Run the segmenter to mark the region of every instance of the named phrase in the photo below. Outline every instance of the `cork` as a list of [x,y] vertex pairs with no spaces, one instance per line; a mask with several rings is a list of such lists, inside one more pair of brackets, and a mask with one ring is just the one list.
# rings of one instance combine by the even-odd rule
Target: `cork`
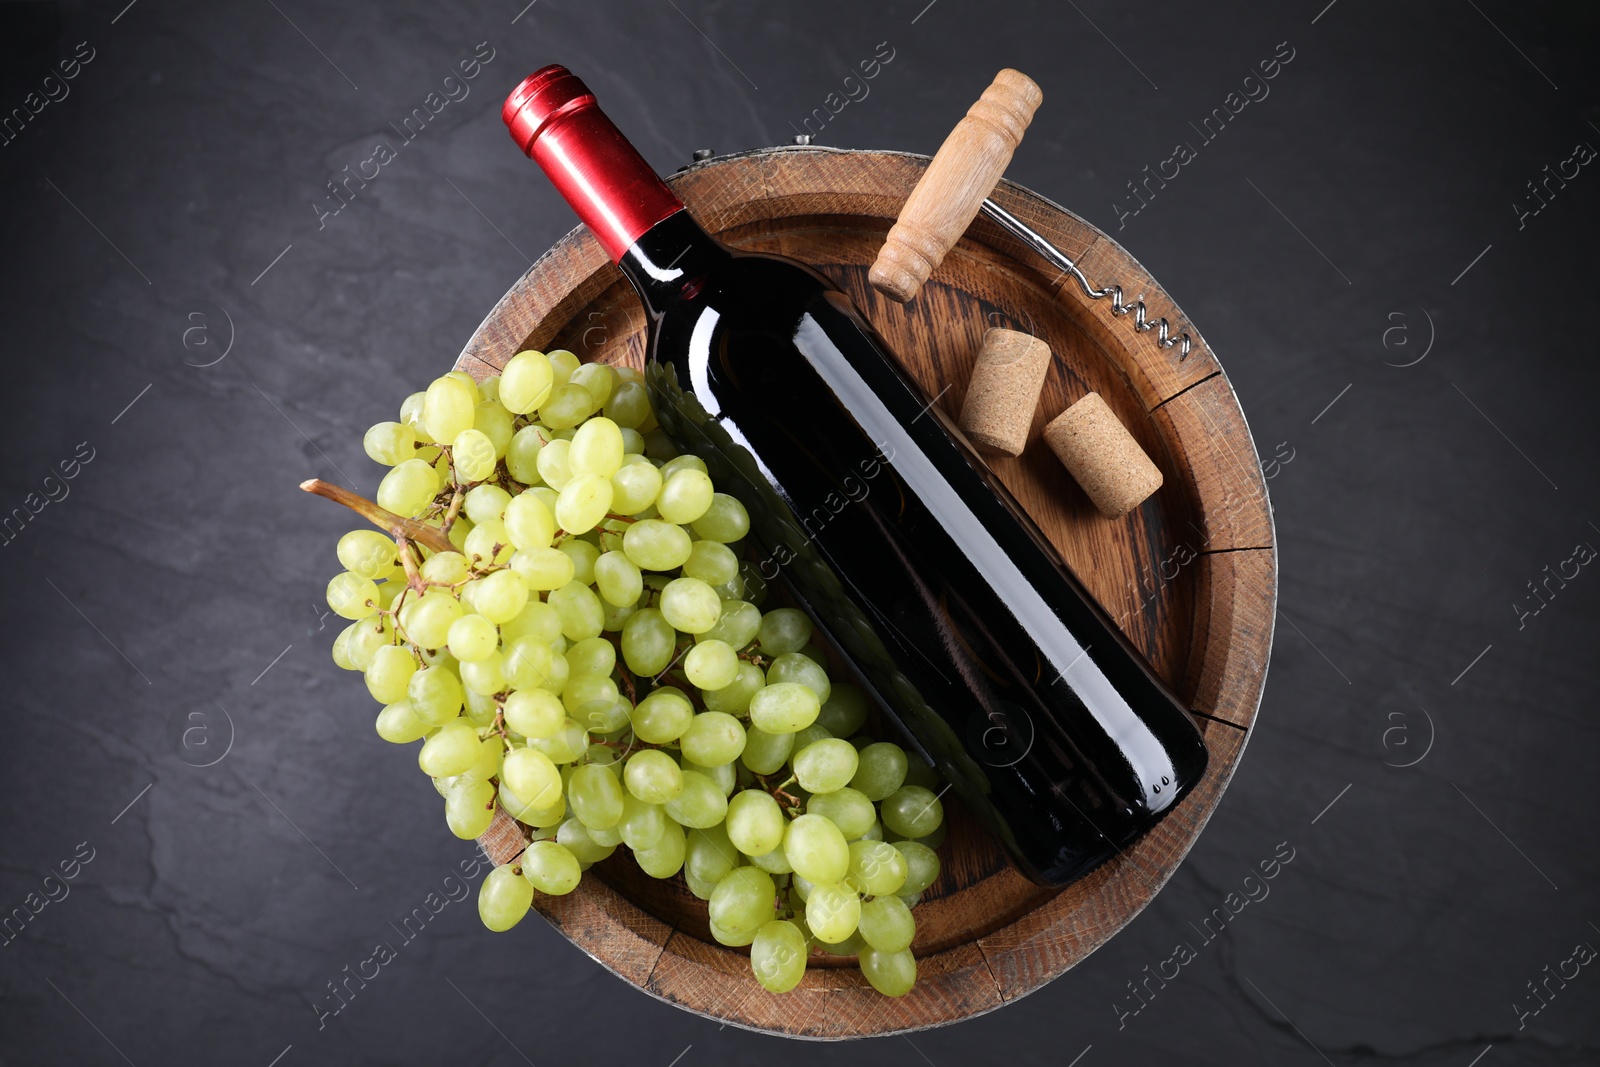
[[529,843],[522,828],[508,812],[497,804],[491,824],[477,840],[486,857],[497,866],[506,864],[520,856]]
[[1098,393],[1090,392],[1047,424],[1044,431],[1046,441],[1103,515],[1113,519],[1124,515],[1150,496],[1164,481],[1161,473]]
[[1024,449],[1050,362],[1050,348],[1044,341],[1025,333],[993,326],[986,331],[968,387],[958,424],[975,446],[987,452],[1018,456]]

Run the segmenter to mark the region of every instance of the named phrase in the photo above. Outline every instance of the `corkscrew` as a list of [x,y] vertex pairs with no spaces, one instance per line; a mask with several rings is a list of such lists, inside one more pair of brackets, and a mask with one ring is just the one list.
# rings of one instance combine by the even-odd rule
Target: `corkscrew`
[[1181,345],[1179,358],[1180,362],[1187,357],[1192,347],[1192,340],[1187,332],[1174,333],[1166,317],[1151,321],[1147,316],[1146,306],[1141,296],[1130,303],[1125,301],[1122,286],[1115,283],[1105,288],[1095,288],[1073,260],[1048,240],[992,200],[986,198],[981,202],[980,210],[1062,271],[1073,276],[1086,297],[1096,300],[1111,297],[1111,309],[1116,316],[1134,315],[1134,329],[1139,332],[1157,331],[1157,344],[1164,349]]

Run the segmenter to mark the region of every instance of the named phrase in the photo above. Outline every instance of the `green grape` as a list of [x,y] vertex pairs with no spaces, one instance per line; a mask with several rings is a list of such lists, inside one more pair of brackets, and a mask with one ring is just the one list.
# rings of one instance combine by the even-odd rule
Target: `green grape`
[[908,867],[903,855],[891,845],[880,841],[859,840],[849,844],[849,867],[845,882],[863,894],[870,896],[888,896],[900,892],[908,873]]
[[621,433],[624,444],[624,464],[630,463],[629,456],[648,462],[647,458],[643,455],[645,444],[643,436],[635,429],[623,427]]
[[524,492],[509,501],[504,510],[504,528],[509,539],[515,548],[522,550],[547,548],[551,545],[556,529],[556,520],[551,511],[538,496],[530,492]]
[[383,476],[378,487],[375,501],[382,507],[404,517],[416,517],[432,502],[439,489],[439,478],[431,465],[422,459],[414,458],[400,463]]
[[547,597],[547,603],[556,610],[561,620],[562,633],[570,642],[598,636],[602,632],[604,617],[602,602],[590,587],[577,578],[558,589],[551,591]]
[[823,816],[808,813],[799,816],[790,822],[785,832],[783,847],[787,858],[797,873],[814,883],[834,883],[843,879],[848,870],[849,852],[845,839],[837,826]]
[[501,773],[502,780],[518,798],[524,798],[531,807],[544,808],[551,806],[564,797],[560,771],[550,757],[534,747],[518,747],[511,750],[504,756]]
[[668,571],[681,567],[691,554],[692,544],[689,534],[681,526],[658,519],[643,519],[634,523],[624,536],[623,551],[641,570]]
[[900,894],[917,894],[923,892],[936,882],[940,873],[940,861],[936,852],[926,845],[915,841],[897,841],[892,844],[906,859],[908,874],[905,882],[900,889]]
[[500,625],[501,639],[508,642],[524,637],[530,637],[548,645],[560,635],[559,617],[555,610],[532,596],[515,619]]
[[555,386],[550,395],[539,408],[539,421],[551,429],[558,430],[575,427],[592,413],[596,407],[591,393],[580,384],[567,383]]
[[423,405],[422,419],[429,435],[434,441],[445,442],[453,441],[460,432],[471,428],[479,398],[475,385],[463,383],[460,378],[447,375],[432,382],[427,389]]
[[636,605],[619,606],[603,601],[604,614],[603,631],[609,633],[620,633],[625,623],[638,609]]
[[642,801],[631,793],[624,795],[623,814],[617,825],[622,841],[631,849],[638,850],[652,848],[660,841],[670,820],[661,805]]
[[390,573],[397,560],[397,547],[395,541],[389,536],[376,530],[357,530],[344,534],[337,543],[336,552],[338,560],[347,570],[367,579],[376,579]]
[[723,585],[738,575],[738,560],[731,549],[716,542],[700,540],[692,543],[690,555],[681,568],[685,576],[697,578],[714,587]]
[[572,852],[555,840],[539,840],[531,843],[524,852],[520,861],[523,876],[533,888],[548,895],[566,895],[578,886],[581,876],[579,862]]
[[431,727],[444,725],[458,717],[463,705],[463,690],[457,675],[449,667],[429,667],[415,671],[407,681],[407,694],[410,707],[417,719]]
[[347,649],[348,657],[354,669],[364,671],[370,666],[373,657],[380,648],[392,643],[394,636],[394,629],[389,619],[380,615],[355,622],[351,629],[351,635]]
[[569,717],[563,723],[553,736],[546,738],[528,738],[528,746],[545,754],[556,764],[570,764],[586,751],[588,744],[587,734],[582,725]]
[[472,661],[459,663],[457,667],[463,686],[467,689],[482,695],[493,695],[506,688],[502,655],[497,650],[488,656]]
[[913,987],[916,977],[916,963],[911,951],[885,952],[869,947],[859,953],[859,961],[862,972],[874,989],[887,996],[896,997],[905,995]]
[[621,551],[607,551],[597,558],[594,565],[595,581],[601,595],[609,604],[620,606],[634,605],[642,593],[642,576],[638,567]]
[[570,442],[559,437],[548,442],[538,453],[535,461],[538,473],[543,482],[552,489],[558,492],[571,479],[569,464]]
[[833,735],[819,723],[813,723],[794,734],[794,751],[798,752],[816,741],[827,739]]
[[[709,631],[696,636],[696,641],[721,640],[735,650],[742,649],[753,640],[760,625],[761,613],[753,604],[740,600],[723,598],[717,622]],[[709,542],[695,542],[696,548]]]
[[492,519],[503,520],[505,512],[512,498],[508,492],[499,486],[487,483],[474,487],[464,495],[463,510],[474,523],[480,523]]
[[[859,835],[857,839],[864,840],[868,840],[881,841],[885,840],[885,834],[881,823],[875,819],[871,825]],[[826,794],[831,796],[837,794]]]
[[407,585],[403,570],[401,568],[398,575],[393,574],[377,584],[380,609],[384,611],[390,611],[395,610],[395,602],[403,591],[407,590]]
[[738,677],[740,662],[735,652],[727,643],[715,639],[696,644],[688,652],[684,660],[685,673],[691,683],[705,691],[719,690],[732,683]]
[[459,776],[457,780],[472,779],[488,781],[498,776],[502,767],[505,750],[505,743],[497,734],[480,739],[478,756],[473,766]]
[[582,364],[577,356],[568,350],[560,349],[551,351],[547,354],[552,366],[554,383],[559,385],[567,383],[573,373]]
[[860,757],[855,745],[838,737],[828,737],[822,741],[814,741],[797,751],[794,756],[795,777],[802,788],[812,793],[829,793],[847,786],[856,772]]
[[748,534],[750,526],[749,515],[743,504],[735,497],[722,493],[714,493],[707,509],[693,524],[695,532],[703,539],[726,544],[741,540]]
[[449,828],[456,837],[469,840],[476,838],[486,830],[493,819],[496,788],[492,782],[474,778],[457,778],[446,796],[446,821]]
[[764,614],[758,630],[757,639],[763,654],[774,657],[787,653],[796,652],[810,640],[814,627],[811,619],[805,612],[794,608],[778,608]]
[[466,614],[455,620],[448,629],[447,645],[452,655],[463,664],[486,659],[495,653],[499,640],[498,630],[490,620],[479,614]]
[[595,581],[594,566],[601,553],[595,545],[586,540],[575,538],[567,538],[559,548],[572,559],[574,566],[574,579],[584,585],[590,585]]
[[569,453],[569,468],[574,475],[589,474],[609,480],[620,469],[624,452],[621,432],[617,424],[608,418],[595,417],[587,420],[579,427],[574,435]]
[[664,752],[657,750],[643,750],[628,757],[624,772],[624,781],[629,792],[641,801],[656,805],[665,804],[682,794],[684,782],[683,774],[677,763]]
[[458,433],[452,443],[452,459],[457,482],[463,484],[481,481],[493,473],[497,460],[494,443],[488,435],[477,429],[468,428]]
[[903,786],[881,803],[880,816],[886,829],[901,836],[914,839],[933,833],[943,822],[943,809],[938,797],[929,789],[918,786]]
[[524,485],[537,486],[543,480],[537,468],[537,458],[544,445],[551,440],[548,429],[535,424],[522,427],[514,433],[504,458],[507,469],[513,478]]
[[[584,723],[590,713],[616,700],[618,693],[616,682],[608,675],[594,674],[581,674],[574,672],[563,689],[561,698],[571,717]],[[602,728],[594,732],[605,732]]]
[[352,637],[356,631],[358,623],[353,622],[337,634],[331,650],[331,655],[336,665],[345,670],[354,670],[359,669],[350,657],[350,645]]
[[615,845],[606,845],[595,839],[594,835],[574,816],[560,823],[554,840],[570,851],[581,864],[591,864],[596,863],[610,856],[615,849]]
[[750,863],[774,875],[792,873],[792,867],[789,863],[780,845],[764,854],[749,857]]
[[772,877],[761,869],[751,866],[743,866],[735,869],[718,882],[709,902],[708,916],[714,928],[739,938],[747,934],[752,936],[767,922],[771,920],[776,889]]
[[406,697],[408,681],[417,668],[416,660],[408,648],[395,645],[384,645],[375,651],[364,675],[367,687],[372,696],[382,704],[393,703]]
[[645,454],[650,458],[659,462],[665,462],[677,457],[678,453],[670,438],[654,422],[653,415],[641,424],[640,431],[646,442]]
[[[791,876],[790,885],[791,901],[798,900],[803,904],[812,887],[812,883],[796,871]],[[796,908],[795,910],[803,912],[803,908]]]
[[676,632],[657,608],[643,608],[631,615],[623,624],[620,643],[624,661],[630,672],[639,677],[653,677],[662,673],[670,664],[675,653]]
[[679,746],[686,759],[706,767],[717,767],[737,759],[744,749],[746,741],[744,728],[738,719],[725,713],[707,711],[696,715],[686,731],[679,737]]
[[[530,690],[539,689],[551,680],[555,671],[555,654],[550,642],[536,635],[527,635],[508,641],[502,653],[501,670],[508,687],[515,690]],[[502,628],[502,639],[506,632]]]
[[404,424],[410,426],[416,434],[419,443],[428,443],[434,441],[427,433],[422,424],[422,413],[426,395],[424,390],[410,394],[402,404],[399,413],[399,421]]
[[608,476],[584,473],[574,475],[560,491],[555,511],[555,517],[561,529],[574,534],[581,534],[593,529],[606,515],[612,504],[612,487]]
[[433,727],[417,715],[410,700],[404,699],[385,706],[377,717],[376,731],[381,738],[392,743],[402,744],[417,740],[424,736]]
[[418,755],[418,763],[423,772],[434,778],[454,777],[470,769],[479,757],[479,743],[476,729],[470,721],[459,717],[443,726],[423,743]]
[[648,462],[638,463],[625,463],[611,476],[614,509],[621,514],[634,515],[653,505],[658,497],[662,484],[660,471]]
[[749,705],[751,719],[754,724],[771,733],[796,733],[814,723],[821,707],[815,693],[809,687],[796,683],[779,683],[764,687],[751,698]]
[[764,924],[757,932],[752,942],[750,955],[752,971],[761,987],[773,993],[784,993],[796,987],[804,977],[808,952],[805,937],[795,923],[786,920],[774,919]]
[[585,363],[575,369],[569,379],[569,383],[583,386],[590,394],[594,406],[592,410],[598,410],[609,398],[618,379],[612,366],[600,363]]
[[618,426],[629,429],[636,429],[650,413],[650,403],[647,389],[639,382],[619,381],[604,404],[605,415]]
[[517,617],[528,603],[530,592],[526,584],[513,570],[499,570],[475,581],[473,605],[477,613],[497,624],[506,623]]
[[470,563],[463,554],[456,552],[437,552],[424,561],[419,570],[420,576],[427,581],[454,586],[465,582],[470,576]]
[[512,730],[530,739],[553,737],[566,721],[566,713],[563,705],[553,694],[541,689],[518,689],[506,698],[503,709],[506,725]]
[[609,675],[615,666],[616,660],[616,649],[612,643],[602,638],[590,638],[575,643],[567,650],[566,655],[573,674],[592,674]]
[[689,830],[687,834],[686,855],[684,867],[686,875],[691,875],[698,881],[713,887],[741,864],[741,857],[728,838],[725,827],[719,824],[705,829]]
[[495,398],[485,398],[476,407],[473,428],[488,438],[493,447],[496,461],[505,458],[514,434],[514,416]]
[[678,630],[692,634],[704,633],[715,625],[721,609],[721,600],[708,584],[696,578],[675,578],[661,592],[660,609],[665,618]]
[[476,526],[470,519],[458,515],[457,519],[447,533],[447,538],[456,552],[465,552],[466,538]]
[[682,525],[687,525],[702,517],[710,506],[713,496],[713,487],[710,477],[704,471],[690,468],[682,468],[665,477],[657,505],[662,519]]
[[869,831],[876,821],[876,813],[872,802],[854,788],[846,787],[831,792],[812,795],[806,803],[806,813],[821,815],[832,821],[846,840],[850,841],[861,837]]
[[379,594],[376,584],[370,579],[346,570],[335,576],[327,585],[327,602],[335,613],[346,619],[359,620],[375,614],[378,609]]
[[481,884],[478,899],[479,915],[485,926],[492,931],[502,932],[516,926],[531,908],[534,890],[525,878],[519,876],[510,865],[492,869]]
[[574,768],[566,787],[566,795],[574,813],[588,828],[602,830],[614,827],[621,817],[623,810],[623,789],[609,766],[587,764]]
[[867,947],[867,942],[861,937],[859,928],[853,932],[844,940],[823,950],[830,954],[840,956],[853,956],[858,955],[860,951]]
[[535,410],[547,400],[554,383],[550,360],[538,350],[523,350],[508,360],[501,373],[498,389],[498,401],[512,413],[527,414]]
[[825,670],[811,659],[798,653],[784,653],[776,656],[767,671],[767,683],[794,682],[808,686],[817,696],[820,704],[825,704],[831,695],[831,686]]
[[898,896],[880,896],[863,904],[859,925],[859,932],[866,943],[879,952],[896,953],[909,948],[915,935],[915,921],[909,908]]
[[396,422],[379,422],[368,429],[363,439],[363,446],[367,455],[376,462],[392,467],[414,456],[417,438],[414,428],[404,423]]
[[[939,826],[930,833],[917,838],[911,839],[923,844],[932,849],[936,849],[944,842],[948,828],[948,822],[941,822]],[[897,840],[909,839],[896,835]]]
[[775,773],[787,762],[792,750],[793,734],[781,733],[770,733],[753,724],[746,731],[746,745],[740,759],[747,768],[757,774],[768,775]]
[[682,761],[682,770],[686,772],[693,771],[702,775],[712,781],[726,797],[731,795],[737,783],[737,772],[735,764],[731,762],[712,765],[704,765],[696,763],[686,757]]
[[833,737],[849,737],[857,733],[865,723],[870,705],[868,697],[860,687],[851,683],[839,683],[831,687],[831,694],[824,704],[817,721],[826,728]]
[[[671,686],[663,686],[652,691],[633,708],[630,717],[635,735],[642,741],[651,744],[667,744],[676,740],[689,728],[695,715],[693,706],[684,694]],[[624,655],[627,656],[626,627],[624,633]]]
[[845,941],[857,928],[861,912],[861,899],[854,890],[838,882],[814,880],[805,902],[805,918],[807,925],[818,940],[831,945]]
[[481,566],[503,566],[508,564],[515,551],[503,522],[495,519],[475,525],[467,535],[463,547],[463,554]]
[[655,845],[646,849],[634,849],[634,858],[639,867],[652,877],[659,879],[672,878],[683,867],[686,855],[686,837],[684,829],[676,822],[667,818],[661,837]]
[[683,788],[679,795],[665,804],[667,815],[686,827],[701,829],[717,825],[723,821],[727,807],[726,794],[713,780],[696,771],[683,771]]
[[573,580],[575,569],[571,556],[559,549],[547,548],[522,549],[514,554],[508,566],[522,578],[530,591],[547,591],[557,589]]
[[742,716],[747,713],[752,697],[764,687],[764,678],[760,669],[753,664],[736,659],[736,674],[731,682],[721,688],[704,690],[702,696],[707,709]]
[[437,649],[445,647],[450,628],[463,614],[461,603],[446,590],[430,589],[420,598],[408,598],[399,614],[400,624],[406,635],[419,649]]
[[849,784],[873,801],[885,800],[904,784],[908,762],[905,751],[899,746],[889,742],[878,742],[869,745],[859,751],[859,768]]
[[729,802],[726,817],[726,828],[731,843],[748,857],[765,854],[778,848],[783,840],[786,822],[784,815],[776,800],[771,795],[756,789],[748,789],[735,794]]

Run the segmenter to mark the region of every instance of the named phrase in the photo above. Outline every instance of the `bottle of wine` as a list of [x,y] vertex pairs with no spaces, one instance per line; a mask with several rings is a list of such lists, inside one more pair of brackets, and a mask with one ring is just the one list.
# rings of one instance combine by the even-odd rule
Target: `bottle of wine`
[[951,421],[906,374],[847,296],[818,271],[785,257],[732,250],[708,234],[598,107],[590,90],[566,68],[551,64],[525,79],[504,103],[503,116],[517,145],[540,165],[636,289],[648,316],[647,381],[661,426],[679,450],[701,457],[718,487],[739,497],[751,514],[752,579],[782,581],[859,674],[864,685],[1005,845],[1022,873],[1043,885],[1070,882],[1121,851],[1195,786],[1207,764],[1205,744],[1188,713],[1072,574],[1067,565]]

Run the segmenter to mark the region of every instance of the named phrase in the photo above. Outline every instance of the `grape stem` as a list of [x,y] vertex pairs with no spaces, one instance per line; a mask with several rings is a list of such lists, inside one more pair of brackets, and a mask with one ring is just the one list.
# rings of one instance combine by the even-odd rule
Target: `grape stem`
[[455,547],[441,530],[413,519],[402,517],[357,494],[337,485],[318,479],[309,479],[300,484],[301,489],[343,505],[355,511],[374,525],[398,538],[407,538],[435,552],[455,552]]

